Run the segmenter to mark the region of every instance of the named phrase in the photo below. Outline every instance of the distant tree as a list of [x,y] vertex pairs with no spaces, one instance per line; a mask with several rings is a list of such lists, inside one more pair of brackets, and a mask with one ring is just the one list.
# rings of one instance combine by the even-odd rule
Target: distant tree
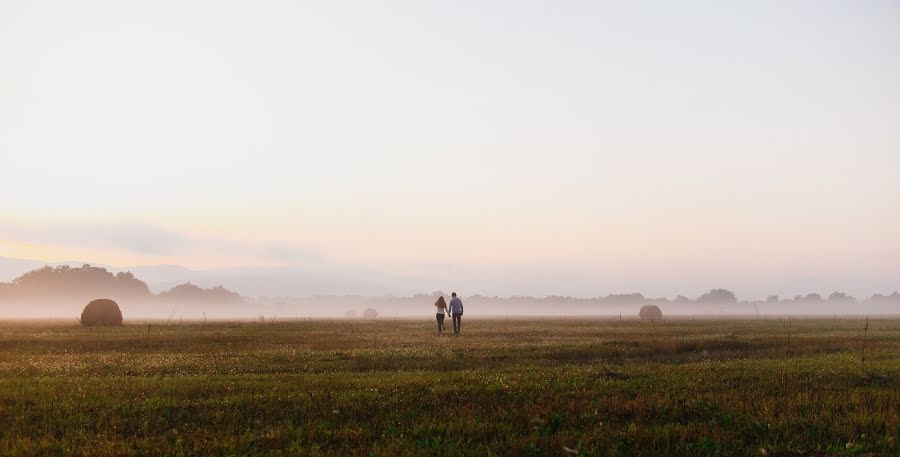
[[628,294],[611,294],[607,296],[603,299],[603,303],[610,304],[643,304],[648,300],[640,293],[630,293]]
[[828,302],[844,304],[854,303],[857,301],[854,297],[850,296],[843,292],[834,292],[828,296]]
[[105,296],[117,299],[145,299],[153,296],[145,283],[137,279],[129,272],[114,274],[105,269],[86,264],[80,267],[71,267],[67,265],[56,267],[46,266],[26,273],[14,279],[5,288],[4,298],[25,301],[70,301],[94,298],[98,296]]
[[821,295],[817,293],[811,293],[803,297],[801,301],[804,303],[819,303],[823,300],[822,299]]
[[377,318],[378,314],[377,310],[373,308],[368,308],[363,311],[363,317],[367,319],[372,319]]
[[229,290],[220,285],[218,285],[204,292],[208,302],[219,304],[236,304],[242,302],[242,297],[237,293]]
[[166,291],[161,292],[158,296],[162,299],[175,302],[202,302],[204,298],[204,291],[202,288],[191,283],[185,283],[176,286]]
[[204,289],[191,283],[183,283],[159,294],[159,298],[166,301],[178,303],[198,303],[221,304],[233,304],[242,302],[240,295],[221,286],[216,286],[211,289]]
[[712,303],[719,304],[736,303],[737,299],[734,293],[725,289],[713,289],[697,298],[697,302],[702,303]]
[[779,301],[779,296],[777,295],[769,295],[766,300],[766,303],[773,304],[777,304]]
[[885,305],[895,304],[900,305],[900,293],[895,291],[891,294],[886,296],[882,294],[875,294],[870,297],[867,301],[874,304],[878,304]]
[[434,302],[437,297],[442,296],[449,297],[449,294],[444,292],[440,290],[436,290],[429,294],[419,293],[421,294],[416,294],[411,297],[410,298],[412,302]]
[[678,295],[673,299],[673,303],[682,303],[680,304],[686,303],[690,303],[691,299],[683,295]]
[[115,287],[119,293],[115,295],[126,296],[132,295],[145,296],[152,295],[146,283],[138,279],[130,272],[120,272],[115,275]]

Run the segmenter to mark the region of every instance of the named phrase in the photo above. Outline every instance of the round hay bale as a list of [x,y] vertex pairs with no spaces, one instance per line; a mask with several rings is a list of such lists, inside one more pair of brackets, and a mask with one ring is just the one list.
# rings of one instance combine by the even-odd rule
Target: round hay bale
[[654,305],[645,305],[639,310],[639,315],[642,320],[662,320],[663,315],[661,310],[658,306]]
[[115,301],[108,299],[97,299],[90,302],[84,309],[81,315],[80,320],[81,324],[86,326],[99,325],[121,325],[123,319],[120,309]]

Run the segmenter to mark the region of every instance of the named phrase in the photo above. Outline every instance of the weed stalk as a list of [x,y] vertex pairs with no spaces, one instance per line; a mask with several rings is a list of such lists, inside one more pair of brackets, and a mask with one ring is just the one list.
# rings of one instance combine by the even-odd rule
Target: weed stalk
[[865,371],[865,356],[867,341],[867,335],[869,324],[869,316],[866,316],[864,331],[864,336],[862,348],[861,361],[861,369],[864,375]]

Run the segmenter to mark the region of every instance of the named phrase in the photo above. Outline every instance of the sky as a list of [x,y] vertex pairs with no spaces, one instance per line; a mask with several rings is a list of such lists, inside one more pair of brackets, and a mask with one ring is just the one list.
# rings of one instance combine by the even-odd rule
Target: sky
[[593,295],[634,290],[670,295],[726,287],[752,294],[800,292],[803,287],[869,293],[900,289],[900,6],[892,1],[761,1],[609,2],[593,1],[323,2],[269,1],[0,1],[0,256],[55,261],[77,259],[121,266],[175,264],[197,269],[244,267],[294,267],[375,272],[418,279],[409,289],[441,286],[481,292]]

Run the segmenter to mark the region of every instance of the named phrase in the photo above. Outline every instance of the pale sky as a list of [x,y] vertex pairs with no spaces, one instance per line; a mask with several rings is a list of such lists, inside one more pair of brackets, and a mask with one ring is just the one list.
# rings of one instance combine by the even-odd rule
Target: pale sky
[[850,291],[900,284],[900,6],[894,1],[507,2],[99,1],[59,2],[0,0],[0,256],[49,260],[85,260],[116,265],[178,264],[194,268],[309,265],[450,278],[488,293],[515,293],[518,276],[529,293],[591,294],[635,289],[667,294],[734,285],[776,291],[792,278]]

